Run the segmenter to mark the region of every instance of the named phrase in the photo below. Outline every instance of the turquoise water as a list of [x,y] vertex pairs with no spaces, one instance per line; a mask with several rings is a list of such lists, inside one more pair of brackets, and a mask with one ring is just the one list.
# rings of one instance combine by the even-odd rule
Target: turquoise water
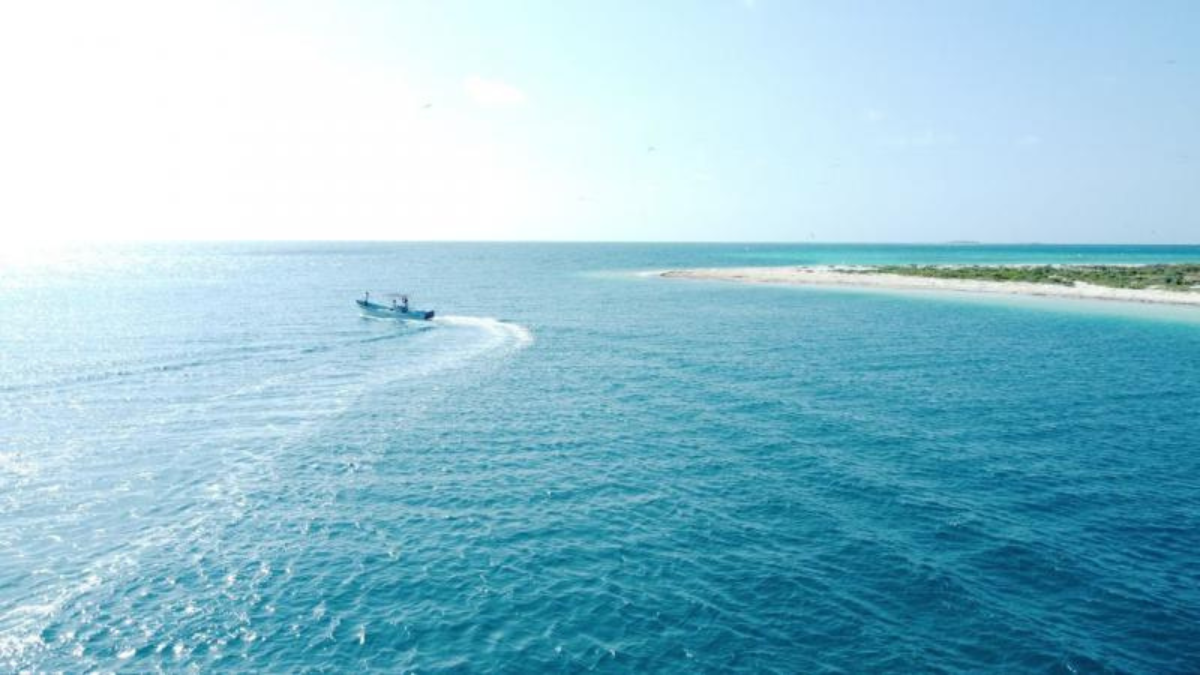
[[[1195,671],[1200,663],[1200,320],[1191,308],[1154,310],[1116,305],[756,286],[658,279],[631,272],[684,266],[905,262],[1132,262],[1200,260],[1200,247],[1087,247],[433,244],[192,244],[83,250],[0,271],[0,670],[165,670],[812,671],[928,670]],[[364,290],[402,287],[444,317],[424,329],[359,319],[351,301]]]

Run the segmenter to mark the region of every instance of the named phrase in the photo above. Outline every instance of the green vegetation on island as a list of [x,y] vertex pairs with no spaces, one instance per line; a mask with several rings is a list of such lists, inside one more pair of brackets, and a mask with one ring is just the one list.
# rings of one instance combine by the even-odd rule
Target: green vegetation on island
[[1157,289],[1179,291],[1200,291],[1200,264],[1149,264],[1145,265],[1022,265],[1000,266],[956,265],[884,265],[856,271],[871,273],[881,273],[934,278],[1007,282],[1025,282],[1072,286],[1077,282],[1115,288],[1138,289]]

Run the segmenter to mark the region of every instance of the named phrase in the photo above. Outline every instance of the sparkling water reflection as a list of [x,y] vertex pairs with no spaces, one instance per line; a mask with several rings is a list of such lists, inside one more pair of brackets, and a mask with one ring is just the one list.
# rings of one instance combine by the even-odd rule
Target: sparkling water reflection
[[[0,670],[181,669],[767,670],[1092,669],[1188,671],[1200,663],[1200,462],[1200,324],[1189,310],[1148,314],[1135,309],[669,281],[629,273],[666,267],[795,263],[1121,261],[1200,259],[1195,247],[811,247],[654,245],[246,244],[116,247],[76,255],[71,264],[6,268],[0,303]],[[425,327],[358,319],[351,300],[363,291],[399,284],[443,317]]]

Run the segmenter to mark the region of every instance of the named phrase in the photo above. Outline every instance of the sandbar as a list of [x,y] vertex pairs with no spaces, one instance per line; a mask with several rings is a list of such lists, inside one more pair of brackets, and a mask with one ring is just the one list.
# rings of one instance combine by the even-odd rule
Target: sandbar
[[1013,281],[996,281],[936,278],[874,272],[867,266],[791,266],[778,267],[706,268],[671,270],[658,273],[661,277],[672,278],[728,281],[745,283],[832,286],[901,290],[936,291],[1022,295],[1095,300],[1182,305],[1200,307],[1200,292],[1147,289],[1116,288],[1079,282],[1070,285]]

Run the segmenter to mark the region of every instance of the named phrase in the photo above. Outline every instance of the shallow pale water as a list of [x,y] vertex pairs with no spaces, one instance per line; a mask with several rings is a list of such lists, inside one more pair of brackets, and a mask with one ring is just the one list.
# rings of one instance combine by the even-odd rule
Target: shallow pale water
[[[0,670],[645,670],[1060,670],[1195,671],[1200,665],[1200,325],[1195,310],[757,286],[658,279],[631,272],[684,266],[910,262],[1135,262],[1200,260],[1198,247],[783,246],[458,244],[196,244],[93,248],[0,270]],[[352,298],[400,286],[443,318],[421,329],[359,319]]]

